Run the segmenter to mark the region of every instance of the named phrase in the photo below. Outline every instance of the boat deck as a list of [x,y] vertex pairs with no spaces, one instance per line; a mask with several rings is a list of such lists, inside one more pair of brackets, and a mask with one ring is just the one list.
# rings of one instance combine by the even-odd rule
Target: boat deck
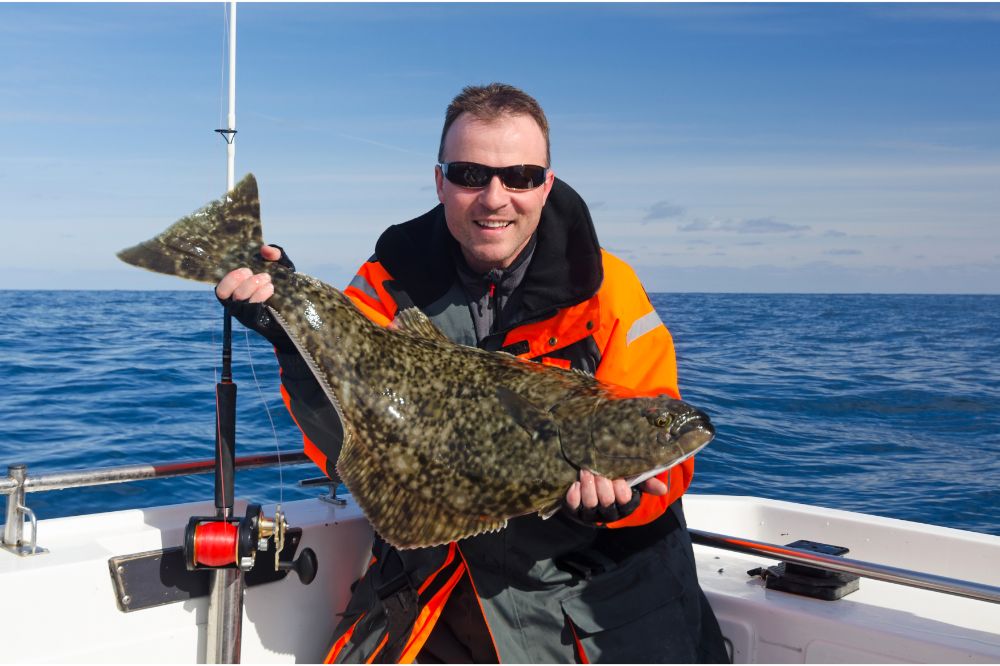
[[[3,591],[5,636],[14,636],[0,662],[197,662],[203,659],[206,638],[207,596],[127,613],[119,609],[109,568],[109,558],[180,545],[188,517],[213,513],[212,504],[202,503],[39,521],[38,543],[49,552],[24,558],[0,550],[0,587]],[[772,559],[695,545],[699,578],[718,616],[737,663],[872,662],[1000,662],[1000,604],[862,578],[859,590],[838,601],[819,601],[765,588],[760,578],[747,576],[747,570],[776,563]],[[684,499],[688,522],[693,528],[779,544],[805,539],[849,547],[851,557],[1000,587],[1000,537],[757,498],[691,495]],[[241,660],[248,662],[313,662],[322,660],[339,611],[346,603],[350,586],[368,561],[371,530],[356,505],[337,506],[314,499],[285,504],[289,525],[304,528],[300,548],[311,547],[320,559],[317,579],[307,586],[294,577],[246,589]]]

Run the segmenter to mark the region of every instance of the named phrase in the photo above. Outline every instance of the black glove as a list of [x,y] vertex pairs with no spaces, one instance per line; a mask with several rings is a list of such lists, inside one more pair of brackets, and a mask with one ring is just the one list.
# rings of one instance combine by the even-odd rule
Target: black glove
[[[292,353],[296,351],[294,345],[289,337],[273,317],[264,303],[252,303],[247,300],[234,300],[231,296],[225,299],[217,298],[223,306],[228,306],[231,315],[247,328],[256,332],[263,336],[281,352]],[[275,262],[295,272],[295,266],[281,247],[276,245],[269,245],[280,250],[282,255]]]
[[606,507],[599,504],[592,508],[586,508],[582,504],[575,510],[569,508],[564,502],[562,506],[562,513],[577,523],[592,527],[596,526],[600,523],[610,523],[624,518],[631,514],[638,508],[643,492],[638,488],[633,486],[631,499],[625,504],[614,503]]

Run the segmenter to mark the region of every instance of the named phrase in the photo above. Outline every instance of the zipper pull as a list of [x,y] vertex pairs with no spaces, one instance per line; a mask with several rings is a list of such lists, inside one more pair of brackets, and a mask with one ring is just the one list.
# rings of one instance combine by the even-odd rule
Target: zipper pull
[[503,273],[498,269],[493,269],[487,274],[486,278],[489,284],[488,295],[488,299],[489,309],[496,311],[496,304],[495,300],[497,283],[501,280]]

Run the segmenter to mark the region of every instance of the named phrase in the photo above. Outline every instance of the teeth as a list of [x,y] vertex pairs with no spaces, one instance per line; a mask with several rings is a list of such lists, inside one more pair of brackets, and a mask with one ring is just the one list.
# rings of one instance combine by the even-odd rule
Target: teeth
[[484,228],[493,229],[503,228],[509,226],[511,223],[507,221],[483,221],[477,220],[476,224]]

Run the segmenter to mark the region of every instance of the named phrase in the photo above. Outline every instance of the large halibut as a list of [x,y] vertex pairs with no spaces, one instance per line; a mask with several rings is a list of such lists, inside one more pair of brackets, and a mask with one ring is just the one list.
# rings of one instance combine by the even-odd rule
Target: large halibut
[[417,309],[404,310],[387,329],[368,320],[342,292],[318,280],[259,257],[262,238],[257,183],[250,174],[228,194],[180,220],[157,237],[118,253],[121,260],[150,270],[214,284],[234,268],[245,267],[271,274],[275,292],[266,304],[297,347],[342,419],[345,436],[336,469],[375,529],[386,541],[400,548],[426,547],[502,528],[509,518],[534,512],[546,515],[556,508],[581,467],[610,478],[638,478],[679,463],[709,443],[715,434],[706,414],[670,396],[632,397],[626,389],[605,384],[586,374],[551,367],[452,343]]

